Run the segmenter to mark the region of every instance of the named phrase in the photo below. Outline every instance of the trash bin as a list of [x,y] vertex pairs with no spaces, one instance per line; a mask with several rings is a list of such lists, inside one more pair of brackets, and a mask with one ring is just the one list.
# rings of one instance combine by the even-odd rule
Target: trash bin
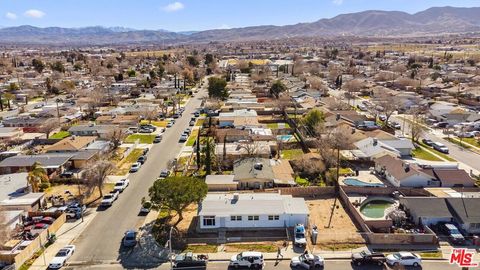
[[318,234],[318,230],[316,225],[314,225],[312,229],[311,238],[312,238],[311,240],[313,245],[316,245],[317,241]]

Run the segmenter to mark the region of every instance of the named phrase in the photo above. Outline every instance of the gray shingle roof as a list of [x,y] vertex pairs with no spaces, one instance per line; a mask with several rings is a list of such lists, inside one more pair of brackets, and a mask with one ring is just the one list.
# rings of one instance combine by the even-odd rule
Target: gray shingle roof
[[[271,165],[270,160],[265,158],[248,158],[239,160],[234,163],[234,176],[235,174],[234,180],[239,181],[243,179],[251,179],[255,178],[260,179],[274,179],[274,174]],[[263,168],[259,169],[255,168],[255,164],[261,164]]]
[[43,168],[55,168],[60,166],[66,163],[75,154],[69,153],[71,154],[55,154],[33,155],[22,155],[10,157],[0,162],[0,167],[27,167],[32,166],[35,162],[39,162]]

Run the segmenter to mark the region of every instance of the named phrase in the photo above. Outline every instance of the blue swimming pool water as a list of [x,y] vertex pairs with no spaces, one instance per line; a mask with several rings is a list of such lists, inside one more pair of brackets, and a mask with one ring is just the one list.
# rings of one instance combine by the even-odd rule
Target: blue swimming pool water
[[277,139],[282,141],[284,142],[288,142],[291,138],[292,140],[293,135],[279,135],[278,134]]
[[369,187],[385,187],[385,185],[381,183],[370,183],[364,182],[354,178],[347,178],[343,180],[343,183],[348,186],[352,186]]

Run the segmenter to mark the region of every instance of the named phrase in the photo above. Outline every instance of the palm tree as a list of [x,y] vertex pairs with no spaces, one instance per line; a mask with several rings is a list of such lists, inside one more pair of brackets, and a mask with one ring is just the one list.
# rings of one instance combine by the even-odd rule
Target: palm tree
[[46,172],[44,168],[42,168],[40,163],[39,162],[35,162],[32,166],[32,167],[28,173],[27,180],[27,186],[30,185],[32,189],[32,192],[39,192],[40,188],[40,184],[44,182],[48,182],[49,180]]

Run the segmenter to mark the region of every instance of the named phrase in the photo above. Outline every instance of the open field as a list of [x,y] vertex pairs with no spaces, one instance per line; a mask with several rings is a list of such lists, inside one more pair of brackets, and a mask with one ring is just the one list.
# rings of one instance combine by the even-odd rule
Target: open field
[[[70,185],[64,184],[59,185],[54,185],[49,188],[45,191],[46,197],[53,196],[51,195],[61,196],[66,199],[66,201],[75,199],[80,200],[82,196],[87,196],[83,200],[84,204],[95,207],[99,204],[100,193],[98,188],[94,188],[90,194],[88,194],[88,188],[84,185],[68,184]],[[112,190],[113,190],[114,184],[112,183],[105,183],[102,189],[104,195]],[[67,196],[66,191],[70,192],[73,196]]]
[[125,139],[125,143],[136,143],[134,142],[138,139],[140,144],[152,144],[154,140],[155,136],[154,134],[131,134]]

